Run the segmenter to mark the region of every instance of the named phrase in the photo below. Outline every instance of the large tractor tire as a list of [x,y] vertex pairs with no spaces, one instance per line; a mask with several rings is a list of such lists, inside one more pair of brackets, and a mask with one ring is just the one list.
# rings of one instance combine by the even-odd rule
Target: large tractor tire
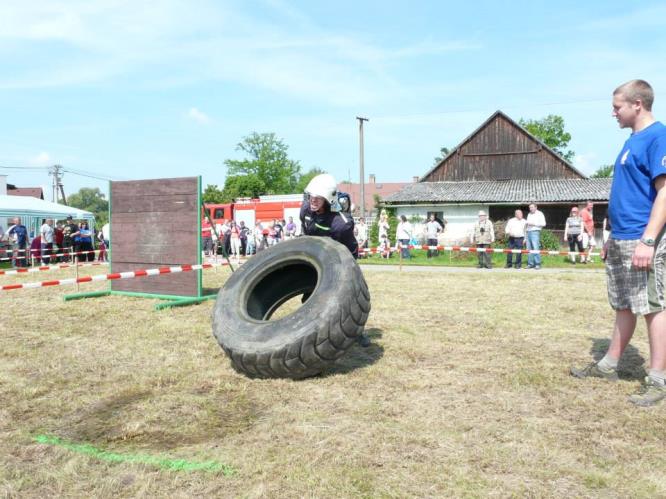
[[[340,358],[362,333],[370,310],[370,295],[361,270],[347,248],[334,240],[324,237],[301,237],[275,245],[259,253],[233,273],[219,293],[213,311],[213,334],[230,359],[235,369],[251,377],[268,378],[303,378],[317,374]],[[275,320],[270,320],[274,312],[287,301],[302,294],[304,303],[293,312]]]

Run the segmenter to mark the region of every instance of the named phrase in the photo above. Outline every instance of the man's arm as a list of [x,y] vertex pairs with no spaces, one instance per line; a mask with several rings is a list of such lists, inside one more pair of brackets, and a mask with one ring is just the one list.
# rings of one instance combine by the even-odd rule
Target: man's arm
[[[666,223],[666,190],[663,185],[666,185],[666,175],[662,175],[653,180],[657,194],[652,207],[648,223],[642,237],[647,238],[656,239]],[[651,266],[654,255],[654,247],[639,242],[636,247],[632,259],[633,266],[639,269],[647,269]]]

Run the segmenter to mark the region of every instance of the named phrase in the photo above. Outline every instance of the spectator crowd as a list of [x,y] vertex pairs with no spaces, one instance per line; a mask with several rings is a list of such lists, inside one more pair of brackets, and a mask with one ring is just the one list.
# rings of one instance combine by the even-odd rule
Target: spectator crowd
[[47,265],[56,263],[75,262],[93,262],[97,257],[97,261],[107,261],[109,246],[109,224],[105,224],[102,229],[96,232],[90,228],[87,221],[75,222],[71,216],[62,221],[55,221],[51,219],[44,219],[38,232],[31,231],[24,225],[19,217],[14,218],[6,229],[0,226],[0,262],[10,262],[15,267],[27,267],[33,265]]
[[202,226],[202,250],[207,257],[223,254],[228,255],[237,261],[243,256],[250,256],[280,242],[294,238],[301,235],[300,225],[295,223],[291,215],[286,219],[275,219],[265,222],[257,221],[253,228],[243,221],[225,220],[219,223],[212,224],[209,217],[205,217]]

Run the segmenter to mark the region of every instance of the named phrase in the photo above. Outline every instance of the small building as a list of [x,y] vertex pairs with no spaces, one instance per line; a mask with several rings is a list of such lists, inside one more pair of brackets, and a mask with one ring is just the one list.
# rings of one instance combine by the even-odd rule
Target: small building
[[529,203],[535,202],[546,217],[548,230],[562,231],[572,205],[582,204],[589,200],[595,202],[594,217],[600,228],[605,213],[610,191],[611,179],[589,179],[572,165],[501,111],[497,111],[422,177],[418,183],[409,184],[385,199],[385,205],[396,208],[397,215],[404,215],[413,220],[424,220],[432,213],[447,221],[446,241],[465,241],[480,210],[485,210],[493,221],[508,219],[518,207],[526,213]]
[[[376,174],[369,174],[368,181],[364,186],[365,208],[366,218],[375,215],[375,198],[377,195],[382,202],[389,196],[399,191],[410,183],[406,182],[394,183],[376,182]],[[347,193],[351,196],[352,202],[356,207],[354,212],[354,216],[359,216],[361,204],[360,183],[342,182],[338,184],[338,191]],[[412,182],[417,182],[420,177],[414,177]]]
[[7,189],[6,194],[12,196],[18,196],[31,197],[39,199],[44,200],[43,188],[39,187],[17,187],[12,184],[7,184]]

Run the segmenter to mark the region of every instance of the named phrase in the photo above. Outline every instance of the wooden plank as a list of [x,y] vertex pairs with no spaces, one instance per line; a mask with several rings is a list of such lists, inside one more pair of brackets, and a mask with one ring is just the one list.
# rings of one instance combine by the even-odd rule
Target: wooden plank
[[127,213],[162,212],[181,212],[185,210],[191,211],[196,209],[197,205],[196,198],[190,194],[150,195],[137,196],[116,194],[113,198],[113,205],[116,214]]
[[183,178],[177,178],[155,179],[131,181],[117,181],[111,182],[111,196],[112,202],[115,195],[138,196],[151,195],[155,196],[184,194],[182,195],[196,195],[198,187],[198,177],[185,177]]

